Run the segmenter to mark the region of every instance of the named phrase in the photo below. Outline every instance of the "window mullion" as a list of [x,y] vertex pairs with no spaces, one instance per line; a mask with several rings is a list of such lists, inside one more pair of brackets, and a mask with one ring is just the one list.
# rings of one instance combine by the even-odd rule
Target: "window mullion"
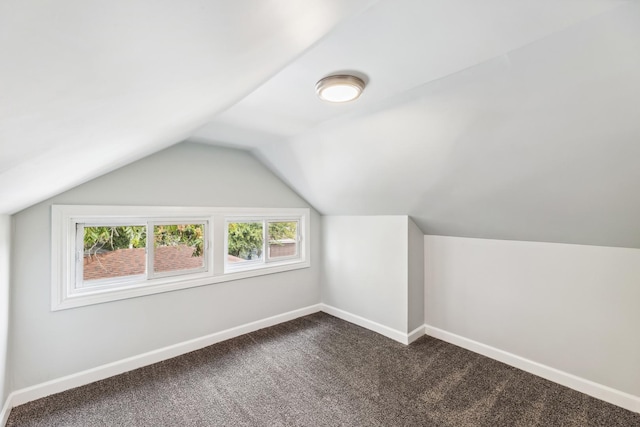
[[268,263],[268,259],[269,255],[268,250],[268,241],[267,243],[268,234],[267,230],[268,226],[268,221],[265,219],[263,219],[263,263]]
[[84,252],[84,223],[76,223],[76,243],[74,248],[74,252],[73,256],[76,262],[75,265],[75,280],[72,281],[76,287],[81,286],[83,282],[83,274]]
[[148,220],[146,224],[147,229],[146,238],[146,245],[145,252],[146,256],[145,271],[145,276],[147,280],[152,278],[154,270],[154,251],[155,249],[154,222]]

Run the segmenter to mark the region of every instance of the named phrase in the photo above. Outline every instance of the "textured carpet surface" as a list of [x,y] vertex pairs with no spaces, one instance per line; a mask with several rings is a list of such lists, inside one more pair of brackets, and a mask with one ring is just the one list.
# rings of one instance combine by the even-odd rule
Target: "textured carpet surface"
[[318,313],[220,343],[179,357],[19,406],[12,410],[7,426],[387,426],[640,426],[640,415],[601,401],[436,339],[425,336],[407,347],[372,332],[322,313]]

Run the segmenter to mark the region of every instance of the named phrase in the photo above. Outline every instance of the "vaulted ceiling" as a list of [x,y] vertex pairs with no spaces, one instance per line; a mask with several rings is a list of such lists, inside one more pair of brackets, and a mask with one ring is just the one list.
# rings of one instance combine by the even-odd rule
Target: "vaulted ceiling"
[[[250,150],[323,214],[409,214],[427,234],[640,247],[640,166],[640,2],[633,0],[508,0],[248,1],[118,2],[68,1],[9,1],[0,4],[0,94],[0,211],[10,213],[184,139]],[[326,75],[350,70],[365,76],[369,84],[359,101],[338,105],[325,104],[314,95],[314,83]]]
[[183,0],[179,1],[129,0],[104,1],[98,0],[3,0],[0,4],[0,212],[11,213],[187,138],[196,129],[257,88],[343,20],[367,7],[372,0],[216,0]]

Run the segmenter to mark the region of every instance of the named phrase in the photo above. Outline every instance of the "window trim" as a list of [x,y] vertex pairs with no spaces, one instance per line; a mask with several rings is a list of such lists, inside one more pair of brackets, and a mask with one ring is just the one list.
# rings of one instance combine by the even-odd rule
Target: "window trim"
[[[51,310],[55,311],[118,300],[259,276],[310,267],[310,208],[251,208],[195,207],[119,206],[79,205],[52,205],[51,230]],[[156,276],[143,282],[135,281],[119,286],[88,286],[79,290],[75,286],[76,229],[75,224],[83,221],[92,225],[100,222],[111,225],[130,221],[134,219],[156,223],[160,222],[187,223],[204,219],[208,220],[206,262],[208,271],[185,274]],[[238,217],[269,218],[291,218],[296,217],[299,221],[299,257],[264,264],[255,268],[226,271],[226,219]]]

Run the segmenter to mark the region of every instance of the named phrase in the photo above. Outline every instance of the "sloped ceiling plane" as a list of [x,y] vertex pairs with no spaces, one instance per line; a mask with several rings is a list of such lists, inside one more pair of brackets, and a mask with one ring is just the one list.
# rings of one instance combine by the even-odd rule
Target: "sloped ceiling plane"
[[[116,2],[78,1],[47,2],[10,0],[0,4],[0,212],[13,213],[67,189],[185,139],[250,150],[322,214],[408,214],[428,234],[571,243],[640,248],[640,107],[640,2],[633,0],[448,0],[188,1],[169,3],[150,1]],[[327,104],[315,97],[314,84],[322,77],[339,72],[355,72],[365,76],[368,84],[361,98],[351,104]]]

